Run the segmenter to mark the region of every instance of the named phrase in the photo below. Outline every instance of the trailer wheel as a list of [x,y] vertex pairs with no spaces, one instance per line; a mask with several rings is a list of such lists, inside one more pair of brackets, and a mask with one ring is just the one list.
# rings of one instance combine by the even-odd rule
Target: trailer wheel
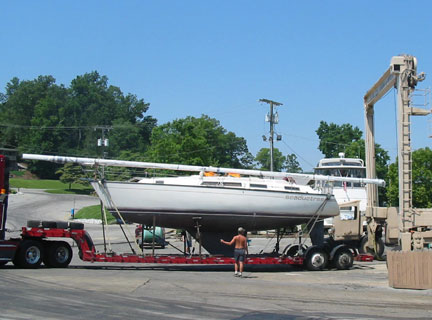
[[45,228],[56,228],[57,226],[57,225],[56,221],[42,221],[42,227]]
[[333,263],[336,268],[340,270],[345,270],[350,269],[353,265],[353,256],[352,251],[346,248],[340,248],[335,254],[333,259]]
[[14,265],[24,268],[38,268],[42,262],[44,254],[43,247],[41,243],[37,241],[31,240],[25,240],[21,242],[13,260]]
[[61,229],[67,229],[69,227],[69,223],[66,221],[56,221],[56,228]]
[[308,270],[313,271],[317,271],[322,270],[327,267],[328,259],[328,255],[323,249],[316,247],[311,249],[307,252],[305,260],[305,265]]
[[71,222],[69,223],[69,227],[72,231],[72,229],[79,230],[83,230],[84,228],[84,224],[79,222]]
[[374,248],[371,248],[367,247],[367,244],[368,240],[367,236],[364,236],[361,240],[359,249],[359,253],[365,254],[369,254],[373,255],[375,259],[379,259],[382,258],[384,252],[385,246],[383,241],[380,237],[376,240],[377,252],[375,252]]
[[44,263],[47,267],[62,268],[66,268],[69,264],[72,258],[72,250],[70,246],[67,242],[61,241],[51,241],[47,247],[46,255],[44,259]]
[[28,220],[27,223],[27,227],[32,228],[37,228],[41,226],[41,221],[39,220]]

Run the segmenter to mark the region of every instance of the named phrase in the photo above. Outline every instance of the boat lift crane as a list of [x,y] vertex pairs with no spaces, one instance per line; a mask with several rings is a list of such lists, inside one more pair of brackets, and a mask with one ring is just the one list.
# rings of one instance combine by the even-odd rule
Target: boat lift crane
[[432,244],[432,209],[414,209],[412,203],[412,164],[410,120],[411,116],[424,116],[430,114],[431,110],[414,107],[411,100],[412,95],[418,82],[425,80],[425,73],[417,73],[417,60],[414,56],[406,55],[392,56],[390,66],[383,75],[364,96],[366,138],[365,142],[366,156],[366,178],[371,179],[376,178],[375,153],[374,115],[374,105],[393,87],[397,88],[398,122],[397,120],[398,136],[399,208],[384,208],[378,207],[378,194],[376,186],[371,184],[367,185],[368,202],[366,212],[368,235],[368,247],[373,248],[376,242],[377,237],[381,237],[382,229],[386,229],[386,244],[399,244],[403,251],[422,250],[426,244]]

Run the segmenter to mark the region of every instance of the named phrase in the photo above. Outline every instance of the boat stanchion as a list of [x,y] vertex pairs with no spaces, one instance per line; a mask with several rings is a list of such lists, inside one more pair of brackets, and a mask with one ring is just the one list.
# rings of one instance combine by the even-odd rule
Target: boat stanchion
[[153,215],[153,221],[152,238],[152,255],[154,258],[155,254],[155,239],[156,221],[156,217],[157,216]]
[[197,231],[196,232],[196,239],[198,240],[199,244],[199,254],[200,260],[202,257],[202,245],[200,229],[201,225],[200,226],[199,222],[201,219],[201,217],[194,217],[191,219],[193,219],[195,223],[195,227]]

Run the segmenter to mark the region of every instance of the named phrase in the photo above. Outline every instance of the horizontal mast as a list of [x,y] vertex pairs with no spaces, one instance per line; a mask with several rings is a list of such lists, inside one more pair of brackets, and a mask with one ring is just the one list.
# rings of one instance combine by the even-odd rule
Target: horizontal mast
[[282,172],[274,172],[257,170],[213,167],[185,165],[130,161],[89,158],[77,157],[60,156],[29,154],[23,154],[22,158],[28,160],[36,160],[47,161],[57,163],[74,163],[86,166],[109,166],[122,167],[171,170],[179,171],[202,172],[229,173],[234,173],[242,175],[279,178],[292,178],[299,184],[307,184],[310,180],[327,181],[337,181],[358,183],[373,184],[380,186],[385,186],[385,181],[380,179],[351,178],[345,177],[330,176],[324,175],[306,174]]

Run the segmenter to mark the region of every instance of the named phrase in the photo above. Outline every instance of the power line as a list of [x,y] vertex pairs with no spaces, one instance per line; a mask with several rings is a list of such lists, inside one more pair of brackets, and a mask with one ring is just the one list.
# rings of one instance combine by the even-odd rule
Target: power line
[[282,139],[283,144],[290,149],[292,153],[294,153],[297,157],[301,159],[309,165],[309,166],[314,167],[314,165],[312,164],[299,154],[284,141]]

